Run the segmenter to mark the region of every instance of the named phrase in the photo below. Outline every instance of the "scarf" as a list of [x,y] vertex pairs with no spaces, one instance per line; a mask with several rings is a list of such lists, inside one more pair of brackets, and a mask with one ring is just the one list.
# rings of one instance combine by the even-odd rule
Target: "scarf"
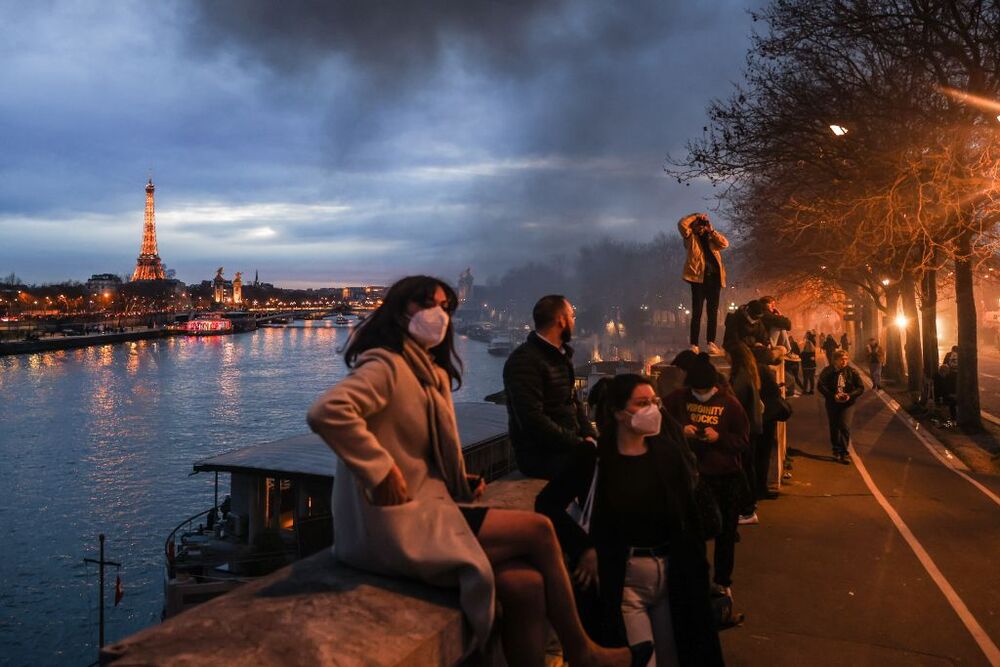
[[448,399],[450,387],[437,371],[438,368],[430,354],[409,337],[405,337],[402,355],[424,390],[427,398],[429,431],[434,460],[453,499],[459,502],[470,502],[473,495],[468,482],[455,415]]

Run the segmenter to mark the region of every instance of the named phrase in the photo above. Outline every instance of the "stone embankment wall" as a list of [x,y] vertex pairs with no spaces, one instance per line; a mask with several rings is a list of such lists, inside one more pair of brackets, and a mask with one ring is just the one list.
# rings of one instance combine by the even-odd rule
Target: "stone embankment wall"
[[[411,581],[378,576],[349,568],[337,562],[330,551],[324,551],[111,645],[102,651],[102,663],[117,665],[195,665],[210,667],[235,665],[379,665],[399,667],[458,664],[472,640],[459,610],[457,590],[435,588]],[[492,507],[530,509],[543,482],[509,477],[491,484],[483,502]],[[498,644],[478,662],[487,665],[504,665]]]

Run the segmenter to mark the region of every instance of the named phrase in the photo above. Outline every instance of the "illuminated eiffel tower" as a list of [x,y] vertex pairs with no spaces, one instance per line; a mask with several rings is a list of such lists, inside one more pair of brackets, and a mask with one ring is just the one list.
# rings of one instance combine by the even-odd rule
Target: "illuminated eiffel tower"
[[154,194],[155,188],[150,177],[145,189],[146,197],[143,240],[140,253],[137,259],[136,267],[131,279],[132,281],[149,280],[161,280],[165,278],[165,274],[157,248],[155,223]]

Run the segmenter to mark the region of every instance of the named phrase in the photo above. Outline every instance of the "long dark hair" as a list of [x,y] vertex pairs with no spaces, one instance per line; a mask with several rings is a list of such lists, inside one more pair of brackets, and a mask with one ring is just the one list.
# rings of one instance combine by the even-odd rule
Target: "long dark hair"
[[[408,304],[414,303],[422,307],[433,305],[434,295],[438,287],[444,291],[447,299],[445,309],[450,316],[458,306],[458,298],[454,290],[444,281],[430,276],[418,275],[403,278],[392,285],[385,294],[382,304],[351,333],[343,356],[348,366],[353,368],[359,356],[366,351],[375,348],[385,348],[401,354],[408,326]],[[451,379],[454,390],[460,387],[463,365],[454,348],[453,325],[449,322],[444,341],[428,351],[438,365],[445,369]]]
[[599,450],[602,455],[607,450],[617,451],[617,431],[618,425],[615,416],[616,411],[624,410],[638,385],[647,384],[655,389],[653,382],[648,378],[642,375],[627,373],[599,380],[592,389],[589,399],[595,409],[595,418],[600,436],[599,441]]

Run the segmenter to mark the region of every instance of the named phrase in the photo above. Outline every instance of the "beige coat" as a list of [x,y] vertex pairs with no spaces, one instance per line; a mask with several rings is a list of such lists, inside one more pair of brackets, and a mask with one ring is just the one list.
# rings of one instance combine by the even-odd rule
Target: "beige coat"
[[[701,245],[695,237],[691,227],[698,214],[691,214],[681,219],[678,223],[678,229],[684,241],[686,252],[686,259],[682,276],[685,281],[696,283],[703,283],[706,260]],[[721,287],[726,287],[725,270],[722,260],[720,250],[728,247],[729,243],[725,236],[717,230],[713,230],[709,240],[709,244],[716,259],[720,270]]]
[[[373,349],[361,355],[355,368],[348,376],[320,397],[311,407],[306,420],[339,457],[333,494],[336,556],[351,566],[384,574],[412,577],[437,586],[459,586],[462,607],[481,647],[485,646],[494,618],[494,590],[492,569],[484,552],[451,496],[434,461],[428,415],[428,397],[403,355],[384,349]],[[379,507],[370,503],[368,493],[383,480],[395,462],[403,474],[413,500],[400,506]],[[433,366],[446,396],[447,413],[444,417],[455,430],[454,444],[458,439],[447,374],[441,367]],[[409,341],[407,345],[427,354]]]

